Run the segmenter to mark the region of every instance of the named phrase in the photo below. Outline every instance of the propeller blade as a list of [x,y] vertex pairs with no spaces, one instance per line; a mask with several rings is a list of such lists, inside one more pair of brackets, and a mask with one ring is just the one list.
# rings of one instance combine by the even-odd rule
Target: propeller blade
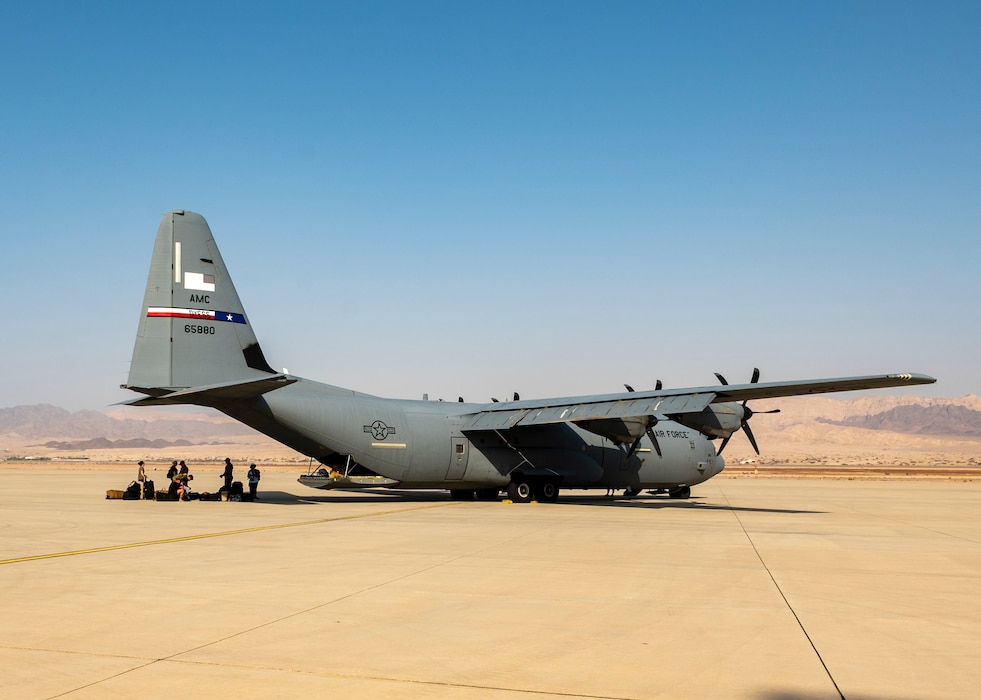
[[761,454],[760,453],[757,443],[749,425],[747,421],[742,421],[742,428],[754,449],[757,455]]
[[717,452],[717,455],[721,455],[722,452],[725,447],[731,438],[731,435],[724,438]]
[[662,389],[663,387],[662,381],[659,379],[657,379],[655,385],[655,390],[658,391]]
[[642,435],[634,441],[629,449],[625,459],[628,461],[632,456],[635,452],[639,446],[642,438]]
[[625,383],[623,386],[624,386],[627,392],[631,392],[632,393],[636,390],[630,385]]
[[515,401],[519,401],[520,399],[519,393],[518,392],[514,392],[513,395],[513,400]]
[[724,377],[720,373],[716,372],[717,373],[714,373],[717,378],[722,385],[728,385],[728,383]]
[[646,432],[651,441],[658,456],[662,456],[661,448],[660,447],[656,436],[652,429],[652,427],[648,427]]
[[754,368],[750,382],[752,384],[758,383],[760,376],[760,372],[759,368]]

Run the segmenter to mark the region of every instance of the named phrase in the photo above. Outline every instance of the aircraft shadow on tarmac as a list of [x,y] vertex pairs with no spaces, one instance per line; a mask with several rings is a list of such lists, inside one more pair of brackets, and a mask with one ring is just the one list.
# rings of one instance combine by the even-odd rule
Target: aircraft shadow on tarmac
[[606,507],[617,507],[647,509],[685,509],[707,511],[746,512],[785,514],[824,514],[825,511],[771,508],[763,508],[743,507],[720,504],[704,503],[694,497],[687,499],[673,499],[662,496],[640,496],[629,499],[604,497],[571,497],[560,499],[559,503],[571,506]]
[[452,502],[445,491],[398,490],[382,491],[368,490],[360,491],[352,489],[346,492],[313,492],[309,495],[300,495],[293,493],[281,491],[268,491],[259,493],[258,504],[283,505],[311,505],[319,503],[369,503],[418,502]]
[[[639,496],[632,498],[621,498],[598,495],[570,495],[561,497],[555,505],[575,507],[602,507],[652,509],[686,509],[706,511],[747,512],[785,514],[823,514],[823,511],[771,508],[752,508],[700,502],[696,497],[688,499],[672,499],[665,496]],[[436,503],[440,502],[467,503],[466,501],[452,501],[444,491],[405,490],[373,491],[352,491],[343,493],[301,495],[279,491],[271,491],[260,494],[259,504],[282,505],[314,505],[320,503],[350,504],[355,503]],[[516,504],[516,507],[528,507],[528,504]]]

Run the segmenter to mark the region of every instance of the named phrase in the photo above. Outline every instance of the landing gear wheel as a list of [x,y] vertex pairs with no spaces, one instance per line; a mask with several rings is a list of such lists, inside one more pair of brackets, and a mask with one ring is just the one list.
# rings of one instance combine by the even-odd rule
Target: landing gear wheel
[[498,497],[500,489],[496,488],[486,488],[484,489],[477,489],[475,492],[476,500],[481,501],[495,501]]
[[675,489],[668,490],[668,494],[670,498],[679,499],[688,499],[691,494],[691,490],[690,486],[682,486]]
[[637,496],[642,492],[641,488],[630,487],[630,488],[625,489],[624,494],[623,494],[625,498],[633,498]]
[[558,485],[552,481],[545,481],[538,486],[539,500],[548,503],[554,503],[558,501],[559,491]]
[[526,481],[513,481],[508,484],[507,491],[510,500],[515,503],[527,503],[533,500],[534,495],[534,491],[530,483]]

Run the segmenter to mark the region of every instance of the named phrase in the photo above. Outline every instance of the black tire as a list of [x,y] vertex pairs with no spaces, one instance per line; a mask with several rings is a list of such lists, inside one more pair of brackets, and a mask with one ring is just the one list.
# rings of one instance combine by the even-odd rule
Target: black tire
[[500,489],[496,488],[486,488],[484,489],[476,489],[475,494],[476,500],[481,501],[496,501],[499,495]]
[[630,488],[625,489],[624,494],[623,494],[625,498],[633,498],[637,496],[642,492],[641,488],[630,487]]
[[534,490],[529,482],[522,480],[509,482],[507,489],[508,495],[511,501],[515,503],[526,503],[531,502],[534,498]]
[[539,484],[537,491],[539,500],[546,503],[554,503],[558,501],[559,493],[559,485],[553,481],[546,481]]
[[691,490],[690,486],[682,486],[677,488],[669,490],[668,494],[670,498],[679,499],[688,499],[691,494]]

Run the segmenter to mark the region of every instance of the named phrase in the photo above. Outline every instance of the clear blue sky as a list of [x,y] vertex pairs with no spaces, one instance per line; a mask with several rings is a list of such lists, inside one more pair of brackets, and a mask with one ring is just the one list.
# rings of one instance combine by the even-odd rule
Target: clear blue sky
[[155,230],[165,211],[184,207],[207,217],[270,363],[303,376],[386,396],[484,400],[520,391],[525,398],[616,391],[623,384],[706,385],[716,370],[741,383],[757,365],[768,380],[905,371],[929,372],[941,381],[913,393],[943,396],[981,394],[981,280],[981,4],[974,2],[743,2],[735,3],[575,2],[111,3],[44,2],[0,4],[0,189],[4,304],[0,407],[47,402],[73,409],[102,407],[135,396],[117,388],[126,380]]

